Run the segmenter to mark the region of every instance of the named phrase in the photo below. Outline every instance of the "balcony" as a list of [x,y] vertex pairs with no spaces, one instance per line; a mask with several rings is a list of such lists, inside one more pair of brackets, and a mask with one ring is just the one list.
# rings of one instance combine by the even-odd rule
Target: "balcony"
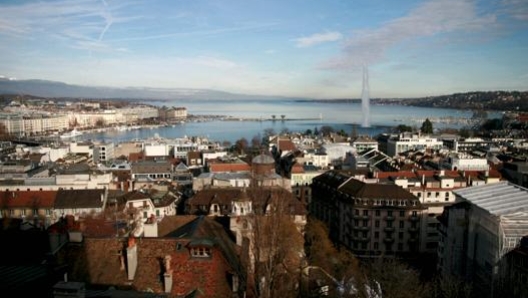
[[419,228],[417,227],[410,227],[412,228],[408,228],[408,231],[411,233],[415,233],[419,231]]
[[393,243],[394,242],[394,238],[385,238],[383,241],[386,243]]
[[393,227],[385,227],[384,230],[386,232],[392,232],[396,229]]
[[416,243],[417,242],[417,238],[410,238],[409,237],[408,242],[412,243]]
[[386,215],[385,220],[389,221],[393,221],[395,219],[394,216],[387,216]]
[[419,221],[420,218],[417,216],[412,216],[408,219],[412,222],[417,221]]

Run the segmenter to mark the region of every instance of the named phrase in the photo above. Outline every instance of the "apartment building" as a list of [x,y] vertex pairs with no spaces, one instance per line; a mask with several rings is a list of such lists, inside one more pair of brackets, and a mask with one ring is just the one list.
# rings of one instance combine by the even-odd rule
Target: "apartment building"
[[398,254],[403,255],[420,251],[420,230],[422,214],[425,209],[418,198],[397,185],[365,183],[344,172],[334,171],[329,171],[313,179],[312,188],[312,200],[309,206],[310,213],[328,225],[331,238],[344,245],[356,254],[361,256]]

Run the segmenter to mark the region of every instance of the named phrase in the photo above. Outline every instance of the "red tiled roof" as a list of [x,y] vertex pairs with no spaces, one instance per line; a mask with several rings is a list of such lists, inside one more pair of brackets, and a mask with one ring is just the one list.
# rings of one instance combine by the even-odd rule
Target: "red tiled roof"
[[305,171],[304,172],[304,167],[301,165],[297,163],[295,163],[292,168],[291,172],[297,174],[304,173]]
[[283,151],[292,151],[296,150],[296,147],[291,140],[280,139],[278,142],[278,149],[282,150]]
[[8,208],[20,208],[24,207],[31,208],[53,208],[56,199],[57,191],[6,191],[0,193],[0,203],[4,206]]

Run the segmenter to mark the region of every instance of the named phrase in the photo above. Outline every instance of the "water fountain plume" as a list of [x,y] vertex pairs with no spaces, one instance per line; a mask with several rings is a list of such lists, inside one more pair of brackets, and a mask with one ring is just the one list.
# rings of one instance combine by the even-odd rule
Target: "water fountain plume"
[[370,105],[369,88],[369,84],[368,67],[364,65],[363,68],[362,92],[361,100],[362,102],[362,112],[363,116],[362,123],[362,127],[370,127]]

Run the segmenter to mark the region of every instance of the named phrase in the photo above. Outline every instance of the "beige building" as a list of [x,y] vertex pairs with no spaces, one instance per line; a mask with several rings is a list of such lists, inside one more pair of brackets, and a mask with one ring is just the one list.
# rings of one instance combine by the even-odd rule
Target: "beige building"
[[396,185],[367,183],[357,180],[353,176],[337,171],[329,171],[313,179],[312,188],[312,200],[309,206],[310,214],[327,224],[332,239],[345,246],[359,256],[380,255],[389,255],[393,254],[404,255],[420,251],[420,229],[424,208],[418,198],[407,191]]

